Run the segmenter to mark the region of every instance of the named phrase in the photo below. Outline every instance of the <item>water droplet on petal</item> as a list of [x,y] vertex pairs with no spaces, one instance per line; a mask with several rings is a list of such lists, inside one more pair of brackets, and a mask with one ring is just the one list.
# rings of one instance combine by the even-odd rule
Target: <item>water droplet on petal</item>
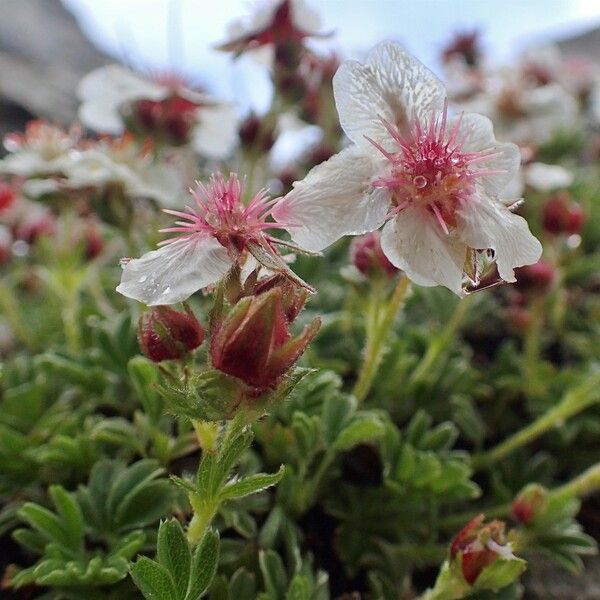
[[165,295],[169,293],[170,293],[171,289],[170,286],[168,286],[163,290],[162,294]]
[[421,189],[427,186],[428,182],[426,178],[422,175],[414,176],[413,183],[417,188]]
[[144,283],[147,279],[147,275],[143,275],[145,276],[140,277],[138,281],[139,284]]

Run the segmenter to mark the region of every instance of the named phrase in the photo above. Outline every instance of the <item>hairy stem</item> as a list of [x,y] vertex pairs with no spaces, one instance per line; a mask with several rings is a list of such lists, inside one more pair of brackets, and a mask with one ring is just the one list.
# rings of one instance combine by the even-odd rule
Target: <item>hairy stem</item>
[[393,323],[400,310],[403,306],[410,289],[410,281],[406,276],[402,276],[398,282],[392,296],[388,302],[382,302],[381,298],[380,287],[374,286],[372,290],[367,317],[367,332],[363,363],[353,390],[354,395],[359,403],[363,402],[370,390],[382,359]]
[[568,391],[561,401],[531,423],[488,451],[472,456],[472,464],[475,469],[481,469],[491,466],[524,445],[528,444],[542,435],[593,404],[600,401],[600,374],[595,373],[582,384]]
[[435,364],[454,338],[468,311],[472,301],[473,295],[470,295],[459,301],[451,317],[441,333],[433,339],[421,361],[411,375],[410,382],[414,383],[426,378]]

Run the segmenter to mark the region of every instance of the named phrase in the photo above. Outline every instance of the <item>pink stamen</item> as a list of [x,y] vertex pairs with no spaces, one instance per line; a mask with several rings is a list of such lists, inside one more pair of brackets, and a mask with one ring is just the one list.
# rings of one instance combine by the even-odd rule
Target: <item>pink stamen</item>
[[463,146],[473,133],[473,127],[463,127],[463,114],[459,115],[452,125],[448,126],[448,104],[446,100],[441,115],[433,115],[425,124],[415,117],[408,133],[402,132],[396,127],[382,118],[383,126],[397,146],[395,151],[385,149],[379,142],[366,138],[389,162],[389,170],[371,183],[375,187],[389,189],[392,193],[393,204],[389,215],[394,215],[414,204],[428,209],[446,235],[456,226],[456,211],[478,191],[474,181],[482,177],[502,174],[503,170],[477,167],[502,156],[496,148],[488,148],[481,151],[462,151]]

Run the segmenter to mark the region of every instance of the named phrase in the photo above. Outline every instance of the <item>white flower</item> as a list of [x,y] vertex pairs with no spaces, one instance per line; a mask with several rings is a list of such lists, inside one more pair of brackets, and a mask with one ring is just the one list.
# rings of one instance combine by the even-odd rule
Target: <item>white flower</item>
[[74,189],[87,188],[104,188],[109,185],[119,185],[127,196],[153,199],[162,206],[169,207],[178,206],[185,195],[185,191],[176,168],[166,163],[156,162],[136,144],[130,136],[110,140],[103,140],[82,150],[72,152],[70,161],[65,170],[65,178],[62,183],[65,187]]
[[276,199],[269,199],[265,190],[259,191],[246,205],[243,201],[243,191],[237,176],[233,174],[226,180],[221,174],[214,174],[207,186],[200,183],[192,193],[195,201],[195,207],[186,207],[186,211],[164,210],[179,219],[174,226],[160,231],[167,233],[172,233],[176,236],[163,242],[159,249],[147,253],[139,259],[124,259],[122,279],[117,291],[126,296],[151,305],[162,305],[173,304],[184,300],[197,290],[218,283],[235,265],[240,266],[242,279],[249,277],[248,267],[253,270],[257,264],[275,273],[281,274],[307,289],[313,290],[292,272],[275,248],[277,244],[289,245],[268,234],[269,229],[284,229],[282,225],[269,220]]
[[484,88],[480,93],[470,97],[459,105],[462,109],[483,114],[492,120],[497,134],[500,139],[522,144],[543,143],[549,140],[553,133],[560,129],[573,127],[577,120],[578,108],[576,99],[557,82],[549,81],[541,85],[533,81],[522,68],[512,69],[506,68],[491,74],[484,82]]
[[515,281],[513,268],[537,262],[541,254],[541,244],[531,235],[525,219],[510,212],[500,200],[500,195],[520,166],[519,149],[513,144],[495,141],[490,120],[476,113],[448,117],[444,86],[433,74],[395,43],[382,43],[370,53],[365,65],[352,61],[342,64],[334,79],[334,91],[341,124],[353,145],[313,169],[273,210],[273,218],[285,220],[293,240],[303,248],[319,251],[344,235],[371,232],[386,223],[382,233],[382,247],[388,259],[421,286],[443,285],[462,296],[466,278],[477,285],[478,275],[469,265],[477,264],[476,251],[492,251],[501,279]]
[[278,43],[298,42],[307,37],[324,37],[319,32],[321,24],[319,14],[308,6],[303,0],[264,0],[256,4],[254,11],[250,14],[234,21],[228,26],[228,39],[219,45],[216,49],[233,52],[238,55],[247,50],[254,50],[268,48],[268,56],[264,57],[269,64],[273,59],[272,46]]
[[0,161],[0,172],[28,178],[38,176],[58,175],[62,173],[69,161],[69,152],[76,147],[80,139],[80,131],[76,126],[67,131],[44,121],[36,120],[28,123],[24,134],[12,133],[7,135],[4,140],[4,145],[10,154]]
[[181,80],[175,77],[157,78],[154,82],[119,65],[110,65],[98,69],[86,75],[79,84],[78,93],[81,103],[79,117],[83,124],[100,133],[121,134],[125,129],[124,120],[130,120],[133,128],[140,129],[143,133],[167,138],[170,142],[179,143],[189,142],[196,151],[207,158],[220,159],[227,157],[232,151],[237,141],[237,122],[234,107],[228,104],[218,102],[206,95],[189,89]]

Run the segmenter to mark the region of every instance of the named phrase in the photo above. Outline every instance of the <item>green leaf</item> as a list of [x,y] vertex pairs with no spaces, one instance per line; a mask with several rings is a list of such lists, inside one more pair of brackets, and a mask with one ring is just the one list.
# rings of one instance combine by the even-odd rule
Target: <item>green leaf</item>
[[223,500],[243,497],[252,494],[257,493],[277,484],[281,479],[285,471],[283,464],[276,473],[270,474],[266,474],[262,473],[253,475],[227,484],[220,492],[219,497]]
[[69,546],[75,550],[81,549],[83,544],[83,518],[80,507],[72,495],[65,490],[62,486],[52,485],[49,489],[49,493],[55,505],[65,524],[64,531],[69,542]]
[[292,579],[285,598],[287,600],[311,600],[311,587],[307,577],[298,574]]
[[175,600],[178,596],[174,584],[167,570],[156,562],[143,555],[131,568],[131,574],[134,582],[147,600]]
[[346,428],[344,428],[340,433],[334,443],[334,447],[339,450],[347,450],[361,443],[370,441],[381,438],[385,432],[385,425],[379,417],[374,415],[356,417]]
[[256,585],[255,576],[244,568],[240,567],[232,576],[229,586],[229,595],[232,600],[255,600],[256,596]]
[[137,396],[142,404],[144,411],[149,417],[151,422],[156,424],[162,415],[163,409],[163,402],[156,388],[159,378],[158,370],[155,364],[149,360],[141,356],[136,356],[129,360],[127,367],[128,372]]
[[162,522],[159,528],[157,546],[157,557],[159,562],[169,573],[176,586],[178,593],[178,598],[184,600],[188,590],[191,568],[191,552],[180,523],[176,520]]
[[197,600],[205,594],[209,587],[215,575],[219,557],[219,534],[215,530],[209,529],[205,534],[200,543],[193,553],[190,582],[190,586],[185,600]]
[[476,581],[474,587],[476,589],[489,589],[496,590],[507,586],[516,580],[523,572],[526,568],[527,562],[519,557],[514,557],[509,559],[500,558],[495,561],[483,569]]
[[344,427],[353,411],[355,407],[355,401],[349,397],[339,395],[335,395],[328,398],[324,404],[322,417],[324,430],[324,435],[327,442],[334,443],[340,432]]
[[259,562],[261,571],[266,589],[272,598],[283,598],[287,588],[287,578],[283,563],[279,555],[272,550],[260,551],[259,558]]
[[54,542],[63,546],[67,549],[72,549],[70,544],[71,538],[66,532],[59,518],[49,510],[35,503],[27,502],[21,508],[18,513],[19,517],[26,521],[30,526],[39,532],[50,542]]

